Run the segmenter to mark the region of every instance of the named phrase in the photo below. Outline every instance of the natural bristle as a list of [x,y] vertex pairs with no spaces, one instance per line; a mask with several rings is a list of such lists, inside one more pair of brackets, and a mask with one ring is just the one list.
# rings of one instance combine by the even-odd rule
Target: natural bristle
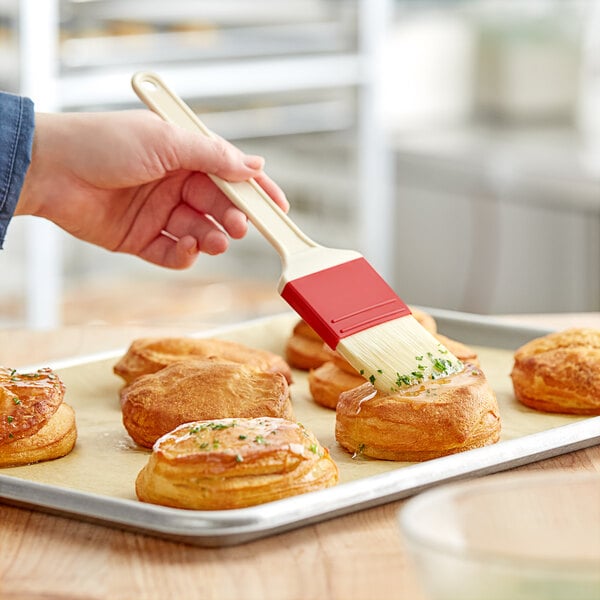
[[440,378],[461,371],[463,367],[461,362],[410,315],[389,321],[340,340],[336,349],[350,364],[379,390],[386,392]]

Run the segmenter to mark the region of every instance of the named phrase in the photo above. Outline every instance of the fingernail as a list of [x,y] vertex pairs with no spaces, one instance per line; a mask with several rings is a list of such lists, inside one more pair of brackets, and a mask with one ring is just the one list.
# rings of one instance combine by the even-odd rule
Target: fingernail
[[251,169],[256,170],[261,170],[264,166],[265,161],[261,156],[251,155],[246,155],[243,161],[246,166]]

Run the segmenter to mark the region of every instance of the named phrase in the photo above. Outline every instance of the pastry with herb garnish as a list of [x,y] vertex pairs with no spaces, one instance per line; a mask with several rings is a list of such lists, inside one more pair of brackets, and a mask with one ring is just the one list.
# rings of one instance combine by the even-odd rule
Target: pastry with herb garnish
[[495,394],[481,370],[472,364],[466,364],[463,371],[439,379],[408,385],[388,394],[380,392],[369,382],[341,394],[337,405],[335,437],[339,444],[350,452],[378,459],[401,461],[422,461],[495,443],[499,440],[501,423]]
[[56,373],[47,368],[28,373],[20,373],[13,369],[0,367],[0,467],[8,467],[38,462],[61,457],[69,453],[74,446],[77,434],[74,410],[64,402],[65,386]]
[[338,482],[339,475],[337,466],[326,449],[318,441],[314,435],[300,424],[285,419],[262,417],[264,418],[204,420],[184,424],[157,440],[147,464],[140,472],[136,481],[136,494],[141,501],[179,508],[202,510],[236,509],[260,504],[333,486]]
[[291,384],[291,371],[290,367],[281,356],[268,351],[249,347],[235,342],[213,338],[169,337],[167,338],[142,338],[133,341],[125,354],[113,367],[114,372],[124,380],[126,385],[130,384],[140,376],[154,373],[173,363],[185,360],[208,359],[219,360],[251,365],[266,371],[282,373]]
[[[325,347],[325,352],[328,356],[328,361],[317,368],[310,371],[308,377],[309,390],[314,401],[324,407],[335,409],[341,393],[363,384],[367,380],[360,374],[338,353]],[[463,363],[468,363],[478,366],[479,362],[476,352],[466,345],[436,333],[435,337],[455,356]],[[408,377],[404,383],[417,383]]]
[[267,416],[272,417],[293,418],[289,386],[285,377],[279,372],[269,372],[247,364],[205,359],[176,362],[152,374],[142,376],[121,390],[121,401],[123,424],[134,441],[142,446],[150,448],[158,438],[183,423],[191,421],[232,417],[243,418]]
[[511,375],[515,395],[522,404],[534,409],[546,412],[588,415],[600,415],[600,330],[588,328],[574,328],[534,339],[521,347],[515,352],[513,369]]

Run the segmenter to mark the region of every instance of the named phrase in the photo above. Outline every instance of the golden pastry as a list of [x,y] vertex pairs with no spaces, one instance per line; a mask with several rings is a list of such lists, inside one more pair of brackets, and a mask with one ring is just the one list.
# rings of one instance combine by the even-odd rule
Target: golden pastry
[[337,405],[335,434],[338,443],[350,452],[385,460],[410,461],[421,461],[498,442],[500,431],[500,418],[495,395],[481,370],[468,363],[463,371],[446,378],[408,387],[401,391],[390,394],[381,393],[369,382],[341,394]]
[[178,338],[146,338],[134,340],[125,354],[113,368],[115,374],[123,378],[126,384],[130,384],[137,378],[143,375],[154,373],[175,362],[198,359],[212,359],[252,365],[266,371],[283,373],[289,384],[291,380],[291,369],[282,357],[268,351],[248,347],[242,344],[229,341],[211,338],[196,338],[180,337]]
[[266,372],[250,365],[210,360],[188,360],[175,363],[153,374],[142,376],[121,391],[121,399],[123,424],[135,442],[146,447],[151,447],[158,438],[184,422],[231,417],[253,417],[268,416],[293,418],[289,387],[285,377],[279,372]]
[[[335,409],[341,393],[362,385],[366,380],[338,353],[326,347],[324,353],[328,355],[329,361],[310,371],[308,377],[308,384],[311,395],[316,403],[328,408]],[[479,362],[476,352],[466,345],[436,333],[434,335],[447,349],[464,363],[469,363],[478,366]]]
[[292,367],[302,370],[308,370],[319,366],[328,360],[328,356],[326,352],[326,347],[321,337],[304,321],[300,320],[293,328],[292,335],[288,338],[285,349],[285,355],[287,363]]
[[69,405],[63,402],[49,420],[33,435],[20,438],[14,441],[0,445],[0,467],[8,467],[28,464],[62,457],[70,453],[76,443],[77,431],[74,411]]
[[65,389],[63,382],[51,369],[43,369],[30,373],[19,373],[14,369],[0,367],[0,467],[14,466],[57,458],[69,454],[75,443],[77,434],[74,411],[63,402]]
[[513,369],[511,375],[515,395],[521,403],[536,410],[585,415],[600,415],[600,330],[580,328],[558,332],[530,341],[515,352]]
[[181,508],[205,510],[235,509],[259,504],[333,486],[338,482],[338,469],[327,449],[323,448],[313,434],[297,423],[283,419],[262,417],[251,419],[224,419],[193,422],[184,424],[159,439],[146,466],[140,472],[136,481],[136,494],[141,501]]
[[0,367],[0,444],[14,441],[32,435],[42,428],[55,412],[63,401],[65,389],[64,384],[56,374],[50,369],[43,369],[30,373],[19,373],[14,369]]
[[335,409],[337,405],[339,397],[341,393],[359,386],[365,383],[365,379],[356,372],[351,373],[347,370],[342,368],[334,361],[329,361],[317,368],[310,371],[308,375],[308,384],[310,393],[314,401],[318,404],[327,408]]

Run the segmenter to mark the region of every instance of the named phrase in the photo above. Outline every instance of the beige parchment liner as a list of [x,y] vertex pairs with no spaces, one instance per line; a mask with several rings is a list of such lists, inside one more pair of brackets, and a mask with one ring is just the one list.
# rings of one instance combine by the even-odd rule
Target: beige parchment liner
[[[71,454],[60,459],[27,466],[2,469],[1,473],[32,481],[119,498],[135,499],[134,483],[136,476],[148,459],[150,451],[139,447],[130,439],[122,424],[118,392],[122,381],[112,373],[112,367],[121,355],[117,351],[114,356],[56,369],[66,385],[66,400],[76,411],[78,434],[77,444]],[[497,395],[502,423],[501,442],[574,422],[585,417],[541,413],[522,406],[514,398],[510,376],[513,359],[513,351],[474,346],[479,355],[481,366]],[[296,419],[312,430],[323,445],[328,447],[340,470],[340,483],[351,481],[403,467],[411,463],[354,458],[336,444],[334,434],[335,412],[317,405],[310,399],[305,373],[294,370],[294,382],[291,389]],[[269,319],[243,324],[215,336],[280,353],[297,318],[293,315],[279,315]]]

